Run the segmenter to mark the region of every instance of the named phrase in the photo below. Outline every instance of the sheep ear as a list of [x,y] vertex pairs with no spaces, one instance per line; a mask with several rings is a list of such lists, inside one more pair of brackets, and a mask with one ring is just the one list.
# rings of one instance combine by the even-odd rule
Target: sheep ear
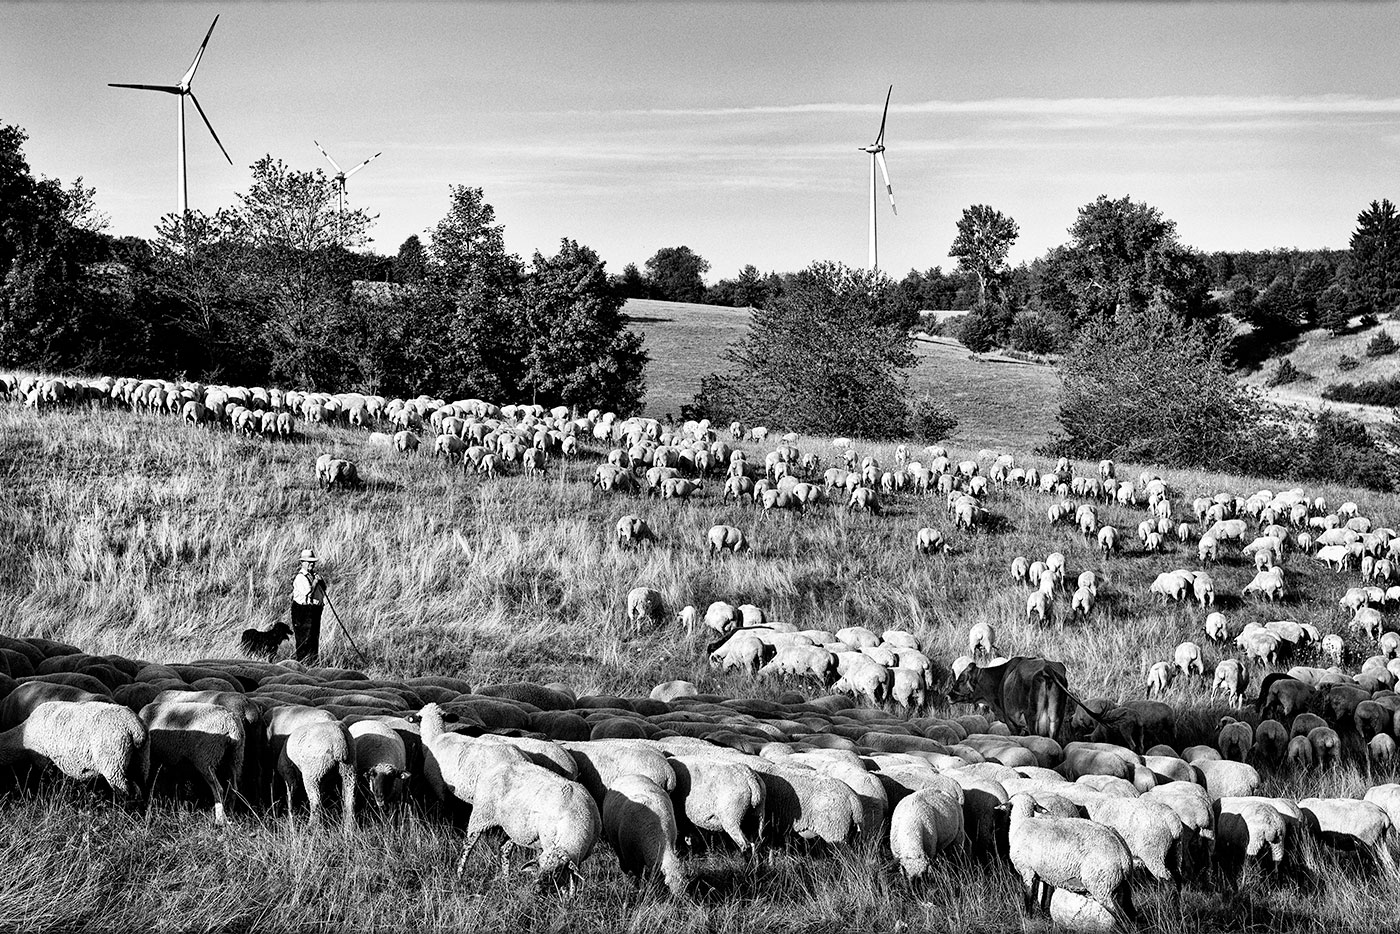
[[400,771],[398,774],[399,779],[406,782],[412,779],[412,775],[409,771]]

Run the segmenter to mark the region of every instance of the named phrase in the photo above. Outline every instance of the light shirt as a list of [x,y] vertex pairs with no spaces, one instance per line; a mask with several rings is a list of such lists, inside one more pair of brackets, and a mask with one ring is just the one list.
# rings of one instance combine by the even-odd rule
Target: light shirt
[[300,570],[293,580],[292,599],[294,603],[306,605],[321,605],[325,602],[326,582],[313,570]]

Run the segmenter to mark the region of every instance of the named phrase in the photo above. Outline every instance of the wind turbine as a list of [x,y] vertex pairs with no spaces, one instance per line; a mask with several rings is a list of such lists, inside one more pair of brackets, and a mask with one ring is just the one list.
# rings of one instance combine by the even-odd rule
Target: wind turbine
[[342,238],[341,223],[343,216],[343,206],[348,178],[365,167],[383,153],[378,152],[364,161],[348,172],[344,171],[319,143],[314,140],[312,141],[335,169],[337,174],[333,178],[337,191],[338,202],[337,225],[337,243],[340,243]]
[[879,131],[873,143],[858,150],[870,154],[870,175],[871,189],[869,207],[869,267],[873,270],[878,269],[877,230],[877,187],[876,166],[877,162],[884,180],[892,211],[897,214],[892,189],[884,156],[885,147],[883,141],[890,97],[892,93],[892,84],[888,91]]
[[170,86],[111,83],[111,87],[156,91],[176,95],[178,99],[177,116],[178,149],[177,154],[177,178],[178,212],[182,228],[188,211],[186,156],[185,112],[184,103],[186,96],[191,99],[225,158],[232,164],[231,160],[199,103],[192,90],[191,83],[219,17],[216,15],[188,70],[184,74],[177,85]]

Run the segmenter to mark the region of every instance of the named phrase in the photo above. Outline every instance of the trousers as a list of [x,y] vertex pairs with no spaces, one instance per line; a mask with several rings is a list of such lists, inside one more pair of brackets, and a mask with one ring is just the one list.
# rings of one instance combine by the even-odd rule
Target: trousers
[[295,659],[305,664],[315,664],[318,659],[321,617],[323,610],[323,605],[292,603],[292,626],[295,643]]

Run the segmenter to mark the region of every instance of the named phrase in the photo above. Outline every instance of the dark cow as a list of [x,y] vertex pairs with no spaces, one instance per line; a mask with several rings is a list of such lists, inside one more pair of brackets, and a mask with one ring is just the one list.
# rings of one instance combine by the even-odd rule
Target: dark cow
[[1059,740],[1065,731],[1067,705],[1072,702],[1083,709],[1083,703],[1068,690],[1066,670],[1063,663],[1036,657],[1017,656],[1001,663],[984,667],[969,666],[959,677],[950,691],[949,698],[955,702],[980,703],[989,708],[1015,732],[1022,734],[1030,733]]

